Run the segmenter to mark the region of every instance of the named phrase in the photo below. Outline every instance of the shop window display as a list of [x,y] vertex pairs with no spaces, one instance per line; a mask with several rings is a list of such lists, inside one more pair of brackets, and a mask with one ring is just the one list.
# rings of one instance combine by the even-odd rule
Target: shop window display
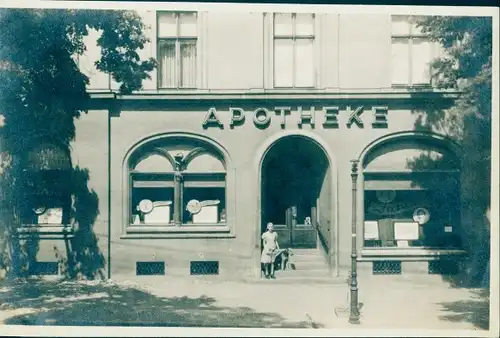
[[365,238],[364,247],[415,247],[438,248],[460,248],[459,225],[459,202],[458,193],[446,193],[440,190],[365,190],[365,223],[364,232]]
[[130,226],[193,226],[224,225],[226,221],[226,177],[223,164],[218,153],[198,142],[188,141],[179,148],[179,140],[175,140],[170,148],[168,144],[156,144],[145,149],[131,159],[136,162],[130,173],[131,190],[130,205]]
[[18,207],[20,212],[21,223],[26,225],[49,226],[55,226],[69,223],[71,204],[71,164],[68,156],[63,149],[52,144],[43,143],[30,151],[25,159],[26,170],[22,174],[23,190],[24,194],[22,202]]

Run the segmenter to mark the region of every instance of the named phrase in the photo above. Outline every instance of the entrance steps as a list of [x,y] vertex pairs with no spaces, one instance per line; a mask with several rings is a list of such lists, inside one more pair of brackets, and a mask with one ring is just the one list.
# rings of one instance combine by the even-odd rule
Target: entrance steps
[[327,262],[322,252],[318,249],[292,249],[293,254],[290,258],[290,262],[285,270],[277,270],[275,273],[276,279],[269,280],[262,278],[262,282],[285,283],[323,284],[340,285],[346,285],[347,281],[345,277],[336,277],[333,272],[331,272]]

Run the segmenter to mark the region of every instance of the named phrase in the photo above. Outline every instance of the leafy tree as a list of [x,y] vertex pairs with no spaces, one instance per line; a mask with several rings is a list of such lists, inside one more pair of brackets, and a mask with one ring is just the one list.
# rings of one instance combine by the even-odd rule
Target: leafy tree
[[[424,113],[420,113],[416,127],[446,132],[451,137],[461,145],[463,151],[460,155],[462,164],[462,202],[467,230],[465,241],[473,256],[469,267],[472,279],[480,279],[488,272],[489,258],[489,220],[487,216],[490,208],[491,162],[492,66],[492,19],[485,17],[469,17],[431,16],[424,19],[418,23],[424,33],[428,33],[431,39],[440,43],[444,50],[444,55],[432,62],[434,84],[441,89],[455,89],[462,93],[452,107],[445,111],[429,109]],[[417,167],[426,161],[421,159],[412,164]]]
[[[21,160],[32,147],[45,140],[50,140],[67,148],[75,136],[74,120],[84,113],[88,104],[89,95],[86,90],[89,80],[79,69],[76,59],[86,51],[84,39],[92,28],[102,33],[96,43],[101,49],[101,58],[96,63],[97,69],[111,75],[120,85],[121,93],[128,93],[141,88],[142,81],[150,77],[148,73],[154,69],[156,63],[154,59],[141,60],[137,51],[143,49],[148,40],[144,33],[145,26],[137,13],[129,11],[50,9],[0,9],[0,104],[0,202],[3,212],[0,216],[0,224],[18,224],[15,207],[25,196],[20,175],[23,171],[25,165]],[[0,251],[5,242],[0,237]]]

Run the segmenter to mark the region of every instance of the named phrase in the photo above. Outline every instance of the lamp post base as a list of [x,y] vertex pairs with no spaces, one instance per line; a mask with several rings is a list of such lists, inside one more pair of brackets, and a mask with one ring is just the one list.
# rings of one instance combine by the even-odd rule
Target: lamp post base
[[355,314],[350,314],[348,322],[351,324],[360,324],[360,318],[359,313]]

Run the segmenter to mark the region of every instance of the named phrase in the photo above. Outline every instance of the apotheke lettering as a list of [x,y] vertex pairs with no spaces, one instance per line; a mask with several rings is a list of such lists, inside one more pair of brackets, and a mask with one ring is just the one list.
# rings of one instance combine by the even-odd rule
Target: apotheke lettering
[[[247,115],[251,115],[254,125],[261,128],[265,128],[269,126],[273,117],[278,119],[282,129],[286,129],[287,125],[294,124],[300,127],[308,123],[314,129],[319,117],[322,128],[339,128],[342,122],[348,128],[355,126],[359,128],[363,128],[367,113],[363,115],[366,109],[362,106],[353,107],[347,106],[345,110],[341,110],[339,106],[326,106],[319,110],[312,106],[307,110],[300,106],[293,110],[292,107],[277,106],[273,109],[259,108],[249,112],[241,108],[233,107],[228,107],[229,117],[229,126],[232,128],[243,125],[246,121]],[[388,107],[382,106],[374,106],[369,109],[372,116],[371,124],[372,128],[388,128],[388,123],[387,117],[388,113]],[[223,128],[224,124],[220,117],[220,110],[218,113],[216,108],[210,108],[208,111],[202,124],[204,128],[216,127]],[[292,111],[296,119],[295,121],[289,121],[293,118]]]

